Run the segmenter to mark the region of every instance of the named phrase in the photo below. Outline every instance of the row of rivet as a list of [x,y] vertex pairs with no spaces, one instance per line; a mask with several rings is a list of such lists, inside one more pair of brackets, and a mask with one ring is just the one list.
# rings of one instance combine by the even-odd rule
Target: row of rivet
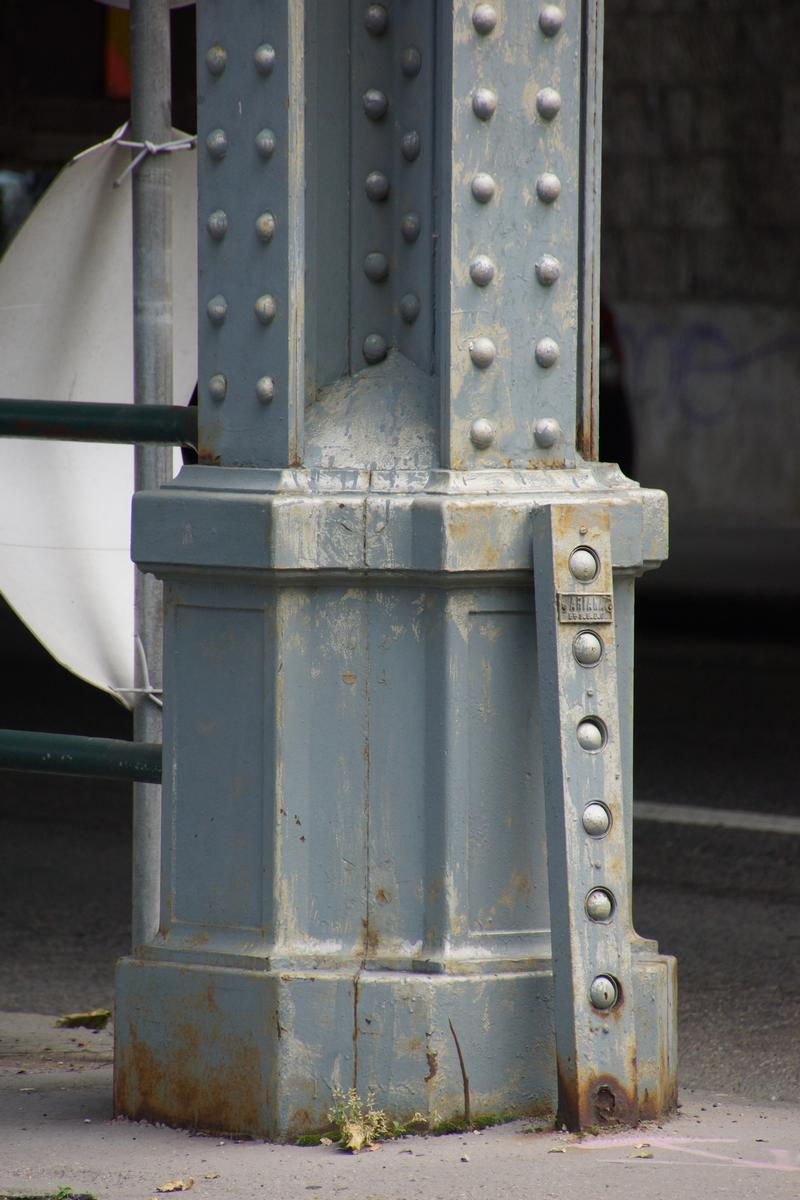
[[[254,52],[254,65],[260,76],[267,77],[272,73],[276,59],[275,49],[269,43],[261,43]],[[206,62],[209,72],[217,78],[227,69],[228,53],[222,45],[215,44],[206,53]],[[228,139],[224,130],[216,128],[207,135],[206,144],[210,156],[219,161],[227,155]],[[264,325],[270,325],[276,316],[276,302],[270,294],[264,294],[255,300],[254,311],[257,319]],[[276,138],[272,129],[264,128],[254,138],[255,149],[261,158],[268,160],[272,157],[276,148]],[[228,215],[222,210],[214,210],[207,219],[208,234],[215,240],[224,239],[229,227]],[[275,216],[270,212],[264,212],[255,220],[255,232],[260,241],[267,243],[272,241],[276,227]],[[207,314],[213,325],[221,326],[227,318],[228,306],[225,296],[216,295],[207,303]],[[273,400],[275,392],[274,379],[269,376],[262,376],[256,382],[254,390],[259,403],[268,404]],[[228,384],[225,374],[217,373],[208,380],[208,392],[212,399],[220,402],[226,398]]]
[[[591,670],[601,661],[605,650],[603,640],[594,629],[583,629],[573,639],[573,656],[580,666]],[[599,574],[600,564],[596,552],[588,545],[580,545],[573,550],[569,558],[569,569],[574,579],[580,584],[590,584]],[[597,1009],[605,1012],[615,1007],[620,998],[620,984],[611,974],[602,973],[594,977],[589,989],[589,1001]],[[585,898],[584,909],[588,919],[596,924],[611,921],[617,903],[612,891],[604,887],[593,887]],[[597,753],[607,745],[608,735],[605,724],[596,715],[582,718],[576,732],[578,744],[589,753]],[[582,817],[583,830],[591,837],[598,839],[608,834],[612,821],[611,814],[605,804],[599,801],[593,801],[585,806]],[[580,534],[585,537],[589,529],[581,526]]]
[[[473,364],[482,371],[493,364],[496,354],[496,348],[491,338],[480,336],[471,340],[468,348]],[[472,95],[472,111],[479,120],[490,121],[497,109],[498,97],[491,88],[480,87]],[[491,3],[479,3],[474,9],[472,19],[475,30],[480,36],[487,36],[495,30],[498,20],[497,11]],[[561,109],[561,97],[555,88],[545,87],[536,96],[536,106],[540,117],[547,122],[553,121]],[[543,172],[536,181],[537,198],[544,204],[552,204],[560,197],[561,181],[553,172]],[[495,277],[495,265],[487,255],[479,255],[470,263],[469,272],[475,286],[488,287]],[[545,254],[535,266],[536,277],[541,286],[550,287],[559,279],[561,268],[558,258]],[[539,447],[550,448],[559,440],[561,433],[559,423],[550,417],[535,423],[534,436]],[[552,337],[542,337],[534,348],[535,362],[544,369],[554,366],[560,354],[558,343]],[[471,181],[471,190],[474,200],[486,205],[495,197],[496,183],[490,174],[481,171]],[[546,5],[540,13],[539,24],[543,35],[553,38],[563,25],[563,12],[555,5]],[[471,442],[478,449],[487,449],[494,442],[494,428],[488,420],[481,418],[473,422],[470,431]]]

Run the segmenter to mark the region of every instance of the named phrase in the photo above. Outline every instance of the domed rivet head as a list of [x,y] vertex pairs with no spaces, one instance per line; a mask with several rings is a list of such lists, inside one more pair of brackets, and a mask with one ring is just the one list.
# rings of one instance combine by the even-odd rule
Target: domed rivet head
[[413,243],[418,239],[421,228],[421,219],[418,213],[410,211],[403,215],[400,225],[403,239],[408,243]]
[[402,320],[409,325],[413,324],[417,319],[420,313],[421,305],[419,297],[413,293],[408,293],[401,298],[399,305],[399,309]]
[[221,240],[227,232],[229,224],[227,214],[222,210],[216,210],[209,215],[207,222],[207,228],[210,236],[216,240]]
[[272,295],[264,294],[255,300],[254,310],[257,318],[263,325],[269,325],[274,319],[276,315],[276,304]]
[[470,440],[477,449],[487,449],[494,441],[495,432],[491,423],[486,418],[479,418],[474,421],[470,428]]
[[472,100],[472,108],[473,112],[477,118],[483,121],[489,121],[496,111],[498,102],[496,93],[488,88],[479,88],[473,93]]
[[599,562],[594,552],[587,547],[578,547],[571,553],[569,561],[569,569],[574,578],[580,582],[591,582],[597,575],[599,571]]
[[221,129],[215,129],[208,134],[206,140],[207,149],[213,159],[220,160],[226,155],[228,148],[228,141],[225,132]]
[[216,325],[220,325],[224,322],[227,315],[228,305],[224,296],[217,295],[208,301],[207,308],[207,314],[212,323]]
[[363,345],[363,354],[366,361],[371,364],[376,364],[382,361],[386,358],[388,351],[386,339],[380,334],[373,333],[368,335],[365,339]]
[[372,171],[367,177],[365,181],[365,188],[368,198],[374,202],[381,202],[386,200],[389,194],[390,186],[388,178],[382,172],[376,171]]
[[208,50],[206,54],[206,62],[209,73],[217,77],[223,73],[227,64],[228,55],[224,47],[218,44],[214,44]]
[[383,118],[388,110],[389,104],[388,99],[384,92],[374,88],[370,88],[362,94],[362,103],[365,114],[372,120],[377,121]]
[[619,990],[615,980],[611,977],[606,975],[598,975],[591,983],[589,994],[592,1005],[599,1010],[610,1010],[617,1004],[619,997]]
[[472,19],[473,25],[478,34],[485,35],[489,34],[495,29],[498,17],[495,8],[490,3],[480,3],[474,8]]
[[554,119],[558,114],[561,108],[562,101],[559,93],[556,89],[549,87],[545,87],[538,92],[536,99],[536,105],[538,113],[543,120],[550,121]]
[[276,227],[276,223],[274,215],[270,212],[265,212],[258,217],[255,224],[256,232],[259,239],[265,243],[269,243],[272,239],[274,235]]
[[604,647],[603,642],[599,635],[590,630],[584,630],[577,634],[573,642],[573,653],[576,660],[580,665],[587,667],[595,666],[603,656]]
[[536,190],[538,198],[544,203],[550,204],[557,200],[561,191],[561,183],[558,176],[550,172],[545,172],[536,180]]
[[273,47],[269,43],[264,43],[257,48],[254,54],[254,60],[256,68],[259,74],[266,77],[272,73],[276,59],[276,53]]
[[604,804],[596,801],[586,805],[582,815],[582,824],[585,832],[591,837],[601,837],[608,833],[611,826],[611,814]]
[[389,263],[387,258],[382,252],[371,252],[365,257],[364,264],[364,270],[365,274],[370,281],[377,283],[385,280],[389,274]]
[[419,132],[412,130],[403,135],[400,142],[401,151],[405,159],[410,162],[415,161],[419,156],[421,148],[421,142]]
[[539,20],[540,29],[545,36],[552,37],[556,35],[562,28],[564,20],[564,15],[561,9],[557,5],[549,4],[544,7],[540,13]]
[[369,33],[375,36],[379,36],[383,35],[388,27],[389,20],[386,8],[380,4],[372,4],[367,7],[364,16],[364,24]]
[[273,400],[275,392],[274,380],[268,376],[263,376],[257,380],[255,390],[258,401],[263,404],[268,404]]
[[276,148],[276,136],[272,130],[265,128],[260,131],[256,136],[255,141],[256,148],[258,153],[263,159],[267,160],[271,158]]
[[471,280],[479,287],[486,287],[491,283],[495,275],[495,267],[491,259],[484,255],[479,255],[470,263],[469,272]]
[[536,361],[542,368],[551,368],[557,361],[560,354],[560,349],[556,341],[553,338],[547,337],[540,339],[535,348],[535,355]]
[[551,286],[559,279],[561,271],[561,265],[559,260],[552,255],[546,254],[535,264],[536,278],[540,285],[547,287]]
[[422,64],[422,58],[420,50],[412,46],[405,48],[402,52],[400,62],[402,72],[405,77],[410,78],[416,77],[420,72]]
[[208,380],[208,392],[211,398],[216,401],[221,401],[225,399],[227,388],[227,382],[226,377],[222,374],[215,374]]
[[534,426],[534,437],[537,445],[543,449],[550,449],[560,441],[562,436],[562,431],[559,422],[553,418],[548,417],[539,419]]
[[585,910],[587,915],[592,921],[601,922],[609,920],[615,908],[613,896],[605,889],[598,888],[592,890],[588,895],[585,902]]
[[606,728],[598,718],[587,718],[580,722],[577,728],[577,740],[582,749],[592,753],[600,751],[605,745],[607,738]]
[[495,194],[496,186],[494,179],[489,173],[479,173],[473,179],[471,185],[471,191],[474,199],[480,203],[485,204],[492,200]]
[[496,354],[496,348],[494,343],[489,337],[481,336],[470,341],[469,346],[469,351],[471,359],[474,365],[481,369],[485,369],[493,364]]

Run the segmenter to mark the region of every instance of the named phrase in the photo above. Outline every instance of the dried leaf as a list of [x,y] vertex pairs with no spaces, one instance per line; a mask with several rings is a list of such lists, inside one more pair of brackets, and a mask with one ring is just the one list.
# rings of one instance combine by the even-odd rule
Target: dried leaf
[[324,1136],[320,1138],[320,1145],[329,1146],[333,1144],[333,1139]]
[[111,1017],[111,1011],[107,1009],[94,1009],[86,1012],[67,1014],[59,1018],[56,1022],[57,1027],[71,1028],[82,1027],[90,1029],[104,1029]]
[[633,1158],[644,1159],[653,1159],[654,1156],[651,1150],[642,1149],[644,1150],[637,1150],[632,1154],[627,1157]]
[[640,1142],[635,1144],[634,1148],[637,1150],[650,1148],[650,1143],[646,1142]]
[[190,1177],[185,1180],[177,1179],[169,1181],[157,1187],[157,1192],[162,1194],[165,1193],[171,1193],[188,1190],[194,1186],[194,1178]]
[[203,1177],[206,1180],[211,1180],[216,1179],[221,1177],[221,1174],[218,1172],[206,1172]]
[[549,1148],[548,1153],[557,1153],[562,1154],[566,1153],[566,1148],[562,1147]]

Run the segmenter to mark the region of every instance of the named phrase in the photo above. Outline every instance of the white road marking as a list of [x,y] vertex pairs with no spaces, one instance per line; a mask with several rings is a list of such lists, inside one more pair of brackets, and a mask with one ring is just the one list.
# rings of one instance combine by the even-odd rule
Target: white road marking
[[634,818],[668,824],[688,825],[793,835],[800,835],[800,817],[778,814],[766,814],[749,811],[653,802],[635,802],[633,808]]

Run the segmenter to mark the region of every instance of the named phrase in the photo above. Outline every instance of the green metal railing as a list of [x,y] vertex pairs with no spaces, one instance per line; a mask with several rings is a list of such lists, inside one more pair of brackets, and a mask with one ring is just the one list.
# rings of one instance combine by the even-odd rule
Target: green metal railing
[[0,401],[0,436],[9,437],[134,444],[197,446],[197,408],[193,406],[143,405],[4,399]]
[[162,746],[154,743],[129,742],[122,740],[15,730],[0,730],[0,770],[13,770],[39,773],[128,780],[145,783],[160,783],[162,778]]

